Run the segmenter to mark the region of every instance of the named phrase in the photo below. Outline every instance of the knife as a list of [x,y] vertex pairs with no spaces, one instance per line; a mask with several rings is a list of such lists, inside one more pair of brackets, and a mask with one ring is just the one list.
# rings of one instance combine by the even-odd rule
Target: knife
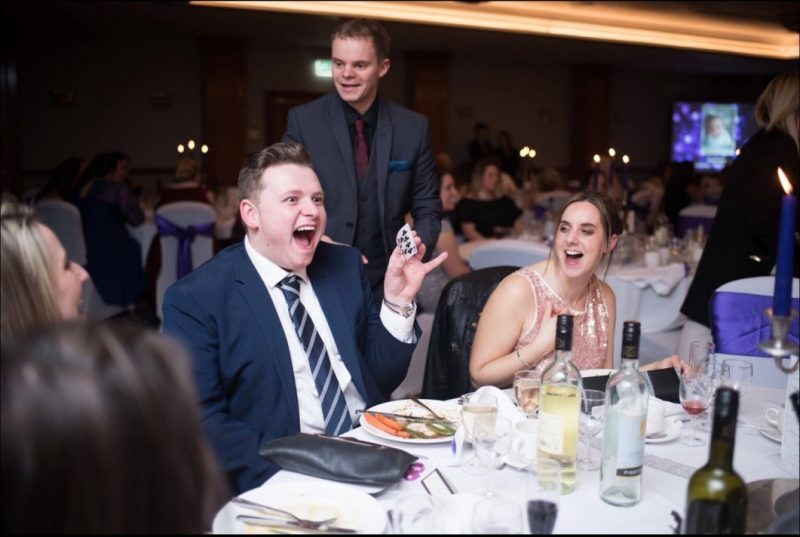
[[367,413],[373,414],[380,415],[392,418],[398,418],[410,420],[421,421],[425,422],[426,421],[443,421],[448,423],[455,424],[456,423],[452,421],[447,419],[440,419],[428,417],[422,417],[405,415],[367,410],[356,410],[356,414],[360,414]]
[[317,528],[313,528],[305,526],[295,521],[279,518],[263,517],[251,515],[240,514],[236,516],[236,520],[244,523],[253,525],[277,528],[283,528],[315,534],[324,534],[328,533],[339,534],[353,534],[358,532],[355,529],[324,525]]

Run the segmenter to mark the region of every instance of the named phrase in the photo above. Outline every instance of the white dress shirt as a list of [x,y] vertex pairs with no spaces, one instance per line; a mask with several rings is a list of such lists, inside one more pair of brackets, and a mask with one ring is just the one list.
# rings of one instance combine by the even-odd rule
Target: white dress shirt
[[[262,280],[275,307],[289,347],[297,393],[301,433],[325,433],[324,418],[317,388],[310,370],[307,356],[294,327],[283,292],[279,287],[280,283],[289,273],[256,251],[251,244],[246,236],[244,242],[246,252]],[[354,411],[366,407],[365,401],[352,382],[352,378],[340,355],[324,313],[318,301],[305,269],[293,272],[301,279],[300,292],[300,300],[314,324],[322,340],[330,358],[332,369],[342,390],[353,424],[358,423]],[[413,332],[414,316],[405,318],[389,309],[386,305],[382,304],[380,316],[383,325],[397,340],[407,343],[413,343],[415,336]]]

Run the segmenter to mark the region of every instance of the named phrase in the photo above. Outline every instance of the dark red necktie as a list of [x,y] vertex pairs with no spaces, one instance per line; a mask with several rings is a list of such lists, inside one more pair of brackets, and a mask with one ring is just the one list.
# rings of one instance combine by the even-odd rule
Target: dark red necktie
[[369,150],[364,130],[365,124],[364,119],[356,119],[354,123],[356,131],[355,149],[356,159],[356,164],[358,175],[361,179],[367,175],[369,157]]

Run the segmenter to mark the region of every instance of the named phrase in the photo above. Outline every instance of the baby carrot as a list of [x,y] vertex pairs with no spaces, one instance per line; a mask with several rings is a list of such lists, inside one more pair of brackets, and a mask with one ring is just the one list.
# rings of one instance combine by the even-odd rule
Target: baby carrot
[[380,430],[387,433],[404,438],[410,437],[409,433],[403,430],[397,430],[393,428],[386,425],[378,419],[378,416],[365,412],[364,415],[368,423],[369,423]]
[[378,419],[386,425],[398,431],[403,430],[403,425],[389,417],[379,414],[374,414]]

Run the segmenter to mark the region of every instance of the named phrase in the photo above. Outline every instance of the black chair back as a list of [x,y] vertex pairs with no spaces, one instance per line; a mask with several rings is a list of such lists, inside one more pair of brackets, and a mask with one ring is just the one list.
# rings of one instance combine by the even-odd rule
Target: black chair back
[[472,390],[468,372],[470,353],[480,315],[487,300],[501,280],[519,268],[510,266],[486,267],[469,273],[450,281],[443,290],[435,313],[427,359],[422,392],[422,398],[445,400],[457,397]]

